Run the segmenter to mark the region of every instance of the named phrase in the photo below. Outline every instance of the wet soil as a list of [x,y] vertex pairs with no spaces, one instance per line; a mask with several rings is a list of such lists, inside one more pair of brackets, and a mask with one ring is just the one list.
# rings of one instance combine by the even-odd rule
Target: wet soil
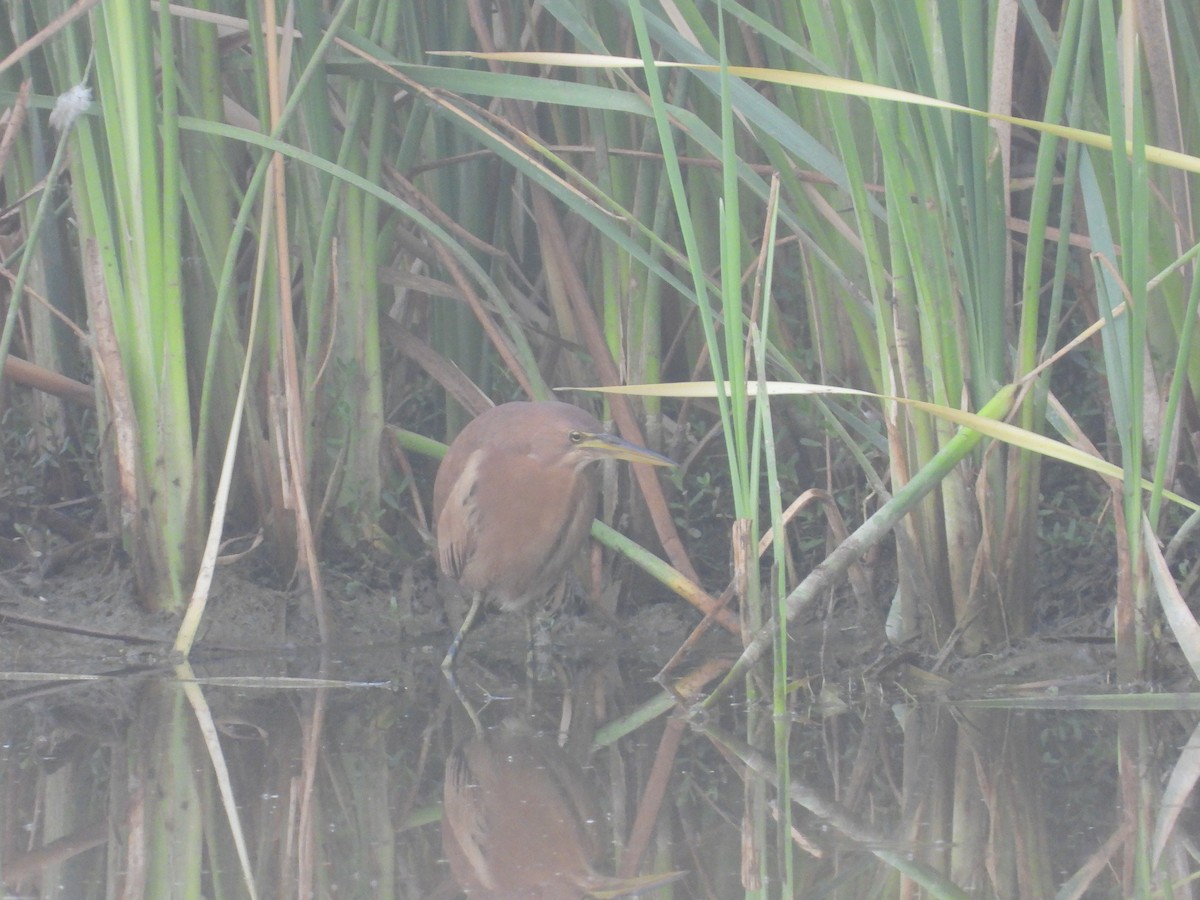
[[[147,610],[135,600],[131,577],[119,568],[103,569],[92,561],[30,587],[14,577],[0,575],[0,658],[7,673],[93,674],[128,665],[168,664],[180,616]],[[334,655],[344,658],[386,650],[439,663],[467,605],[455,587],[435,579],[430,563],[412,566],[393,589],[375,589],[337,573],[327,573],[325,588],[332,627]],[[204,660],[232,656],[307,655],[320,646],[312,595],[307,591],[279,591],[259,584],[234,569],[218,570],[192,658]],[[577,598],[550,623],[540,625],[539,639],[567,659],[632,653],[649,660],[666,661],[700,619],[682,603],[656,602],[616,622]],[[469,635],[464,652],[493,659],[523,659],[530,644],[527,617],[486,611]]]
[[[977,696],[1010,690],[1056,689],[1087,692],[1114,690],[1115,664],[1109,625],[1090,614],[1056,622],[1050,631],[977,657],[936,660],[888,647],[876,630],[856,622],[851,602],[794,624],[795,656],[812,675],[839,684],[878,680],[897,684],[902,692],[923,697]],[[168,665],[179,617],[147,611],[135,601],[129,575],[116,567],[104,568],[94,560],[80,562],[69,571],[31,586],[12,576],[0,576],[0,659],[9,677],[37,678],[37,674],[78,675],[109,673],[122,667]],[[334,633],[333,649],[353,678],[387,677],[387,671],[353,672],[353,660],[388,654],[437,664],[465,610],[465,602],[449,584],[439,583],[428,560],[404,573],[394,589],[373,589],[337,573],[327,575],[326,592]],[[258,584],[234,568],[218,570],[193,660],[313,654],[319,643],[312,599],[308,592],[275,590]],[[633,656],[647,665],[663,666],[701,619],[681,601],[667,600],[632,607],[615,620],[577,600],[540,630],[538,640],[569,661]],[[530,642],[526,617],[488,612],[471,632],[464,653],[492,661],[523,662]],[[714,654],[736,656],[741,645],[714,628],[693,653],[693,659]],[[1168,683],[1172,678],[1170,661],[1162,674]]]

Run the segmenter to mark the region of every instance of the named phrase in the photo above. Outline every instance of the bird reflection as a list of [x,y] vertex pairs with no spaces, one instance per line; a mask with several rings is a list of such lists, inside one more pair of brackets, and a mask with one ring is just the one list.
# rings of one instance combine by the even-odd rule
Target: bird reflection
[[550,738],[536,734],[521,720],[511,719],[492,729],[478,732],[455,749],[447,759],[442,826],[443,848],[455,881],[468,897],[492,900],[572,900],[589,897],[614,897],[659,886],[677,878],[678,873],[627,880],[603,876],[593,869],[598,850],[595,831],[596,811],[582,767]]
[[599,486],[593,463],[608,458],[666,466],[675,464],[668,458],[607,433],[592,415],[574,405],[558,402],[514,402],[498,406],[473,419],[454,440],[441,463],[435,479],[433,506],[440,569],[473,594],[472,605],[444,660],[443,668],[450,670],[463,639],[486,597],[506,611],[524,609],[560,582],[587,539],[596,508]]

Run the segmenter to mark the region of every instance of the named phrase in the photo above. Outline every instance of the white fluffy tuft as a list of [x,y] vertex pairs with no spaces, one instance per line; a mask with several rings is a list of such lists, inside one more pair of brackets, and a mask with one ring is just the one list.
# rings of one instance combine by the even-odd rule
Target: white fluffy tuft
[[84,82],[74,86],[59,96],[49,118],[50,125],[60,131],[65,131],[74,123],[76,119],[86,111],[92,100],[92,91]]

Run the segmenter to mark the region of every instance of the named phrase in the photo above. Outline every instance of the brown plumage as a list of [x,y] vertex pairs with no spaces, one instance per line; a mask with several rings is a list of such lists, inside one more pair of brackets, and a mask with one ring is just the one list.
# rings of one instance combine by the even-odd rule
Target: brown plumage
[[469,423],[451,444],[435,479],[433,506],[440,569],[473,594],[472,606],[442,665],[448,669],[484,598],[494,600],[503,610],[518,610],[537,600],[558,584],[587,538],[596,509],[599,481],[592,463],[609,457],[658,465],[675,465],[670,459],[605,432],[594,416],[579,408],[562,402],[511,402],[493,408]]

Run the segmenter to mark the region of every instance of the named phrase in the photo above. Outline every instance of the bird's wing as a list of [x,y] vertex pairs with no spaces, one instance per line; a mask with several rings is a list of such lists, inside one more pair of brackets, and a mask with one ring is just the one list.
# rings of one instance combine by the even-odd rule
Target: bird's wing
[[476,490],[479,467],[484,451],[481,447],[472,453],[458,478],[452,486],[440,513],[437,525],[437,538],[440,566],[443,572],[456,580],[460,580],[469,559],[474,552],[475,519],[476,515],[472,496]]

